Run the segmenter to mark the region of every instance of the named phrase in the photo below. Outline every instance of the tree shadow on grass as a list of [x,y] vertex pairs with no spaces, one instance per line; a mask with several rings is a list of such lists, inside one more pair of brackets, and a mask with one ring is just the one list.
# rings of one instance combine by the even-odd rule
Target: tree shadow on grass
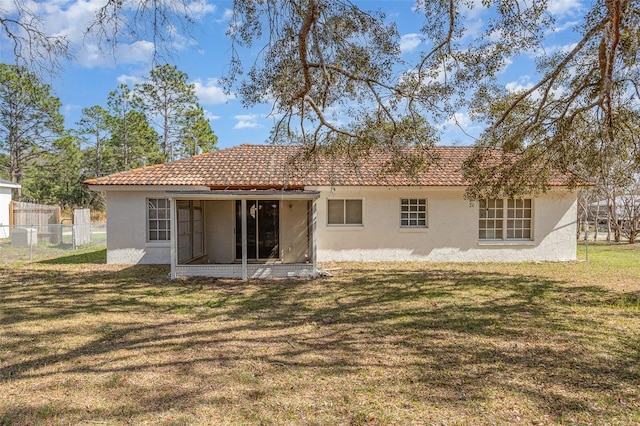
[[52,265],[93,264],[106,264],[106,248],[103,249],[65,256],[43,260],[36,262],[37,264]]
[[[218,386],[243,391],[225,396],[228,406],[242,406],[256,401],[265,406],[274,399],[284,400],[312,390],[316,383],[343,382],[344,389],[328,389],[323,401],[330,401],[334,392],[346,400],[365,387],[411,407],[449,407],[451,413],[469,413],[483,404],[490,407],[505,394],[551,421],[623,418],[635,407],[630,389],[638,389],[638,330],[618,329],[608,324],[613,315],[626,315],[638,300],[638,294],[621,294],[592,285],[577,286],[534,275],[432,267],[428,271],[395,269],[371,270],[362,267],[325,280],[271,280],[246,282],[206,279],[167,280],[167,267],[138,266],[115,271],[90,270],[69,271],[23,270],[0,282],[0,313],[10,351],[18,355],[0,363],[0,384],[77,375],[89,376],[118,375],[173,377],[179,382],[196,383],[198,389],[182,399],[160,386],[154,401],[128,408],[129,417],[161,413],[175,396],[175,405],[185,413],[220,396],[205,389],[204,382],[231,378]],[[33,342],[68,339],[81,330],[82,343],[51,351]],[[145,394],[131,380],[126,391],[113,397],[121,403],[132,394]],[[88,317],[105,318],[99,327],[71,322]],[[15,412],[9,418],[37,422],[34,414]],[[494,417],[498,423],[516,419],[501,412]],[[97,420],[116,415],[95,412],[88,417]],[[611,405],[603,404],[598,398],[622,401]],[[38,324],[61,322],[50,330]],[[57,405],[56,410],[64,418],[64,407]],[[347,424],[350,418],[335,419]],[[251,394],[251,402],[241,398]]]

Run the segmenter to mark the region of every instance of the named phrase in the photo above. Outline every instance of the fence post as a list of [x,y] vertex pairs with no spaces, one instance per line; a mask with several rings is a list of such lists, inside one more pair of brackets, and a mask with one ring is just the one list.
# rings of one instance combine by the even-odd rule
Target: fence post
[[[588,227],[589,225],[587,220],[587,225],[585,233],[585,262],[588,262],[588,235],[589,229]],[[597,222],[596,225],[597,227]]]
[[31,226],[28,228],[28,232],[29,238],[28,236],[29,254],[29,260],[31,261],[33,258],[33,226]]

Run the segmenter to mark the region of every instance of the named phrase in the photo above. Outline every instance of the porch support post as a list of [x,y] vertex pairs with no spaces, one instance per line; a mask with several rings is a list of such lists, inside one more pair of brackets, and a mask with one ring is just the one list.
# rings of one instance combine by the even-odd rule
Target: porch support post
[[241,228],[242,250],[242,280],[248,280],[247,257],[247,200],[243,198],[241,201]]
[[311,250],[312,272],[312,277],[316,278],[318,274],[317,269],[317,242],[316,238],[317,230],[317,212],[316,205],[317,199],[313,199],[311,209],[312,209],[311,218]]
[[171,269],[170,276],[172,280],[176,278],[177,250],[177,215],[176,208],[177,204],[175,198],[171,197],[169,198],[170,208],[170,247]]

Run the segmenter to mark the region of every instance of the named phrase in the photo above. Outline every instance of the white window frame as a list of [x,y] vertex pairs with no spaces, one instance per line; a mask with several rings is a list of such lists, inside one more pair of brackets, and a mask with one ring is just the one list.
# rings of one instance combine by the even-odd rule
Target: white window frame
[[534,231],[534,206],[533,199],[529,198],[525,199],[485,199],[479,201],[478,216],[478,237],[479,241],[533,241]]
[[[364,223],[364,203],[363,199],[359,198],[343,198],[337,199],[327,199],[327,226],[334,227],[362,227]],[[354,222],[347,223],[347,208],[348,202],[353,202],[353,200],[360,203],[360,223],[352,223]],[[342,223],[331,223],[330,220],[329,205],[332,201],[334,203],[338,202],[342,202]]]
[[428,228],[428,202],[426,198],[400,198],[400,228],[407,229],[419,229]]
[[[161,243],[171,241],[171,201],[167,198],[146,198],[146,238],[148,243]],[[166,207],[158,207],[160,200],[164,201]],[[165,232],[166,238],[160,238],[162,232]],[[155,233],[156,238],[152,238],[153,233]],[[154,228],[151,223],[156,223]],[[164,228],[160,227],[162,223],[165,227]]]

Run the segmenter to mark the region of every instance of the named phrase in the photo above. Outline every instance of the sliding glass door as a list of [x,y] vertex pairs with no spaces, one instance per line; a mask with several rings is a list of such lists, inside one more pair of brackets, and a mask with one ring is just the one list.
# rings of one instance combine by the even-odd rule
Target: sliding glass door
[[[247,200],[247,258],[251,260],[279,259],[279,200]],[[242,219],[241,200],[236,200],[236,224],[235,228],[236,242],[236,260],[242,260]]]

